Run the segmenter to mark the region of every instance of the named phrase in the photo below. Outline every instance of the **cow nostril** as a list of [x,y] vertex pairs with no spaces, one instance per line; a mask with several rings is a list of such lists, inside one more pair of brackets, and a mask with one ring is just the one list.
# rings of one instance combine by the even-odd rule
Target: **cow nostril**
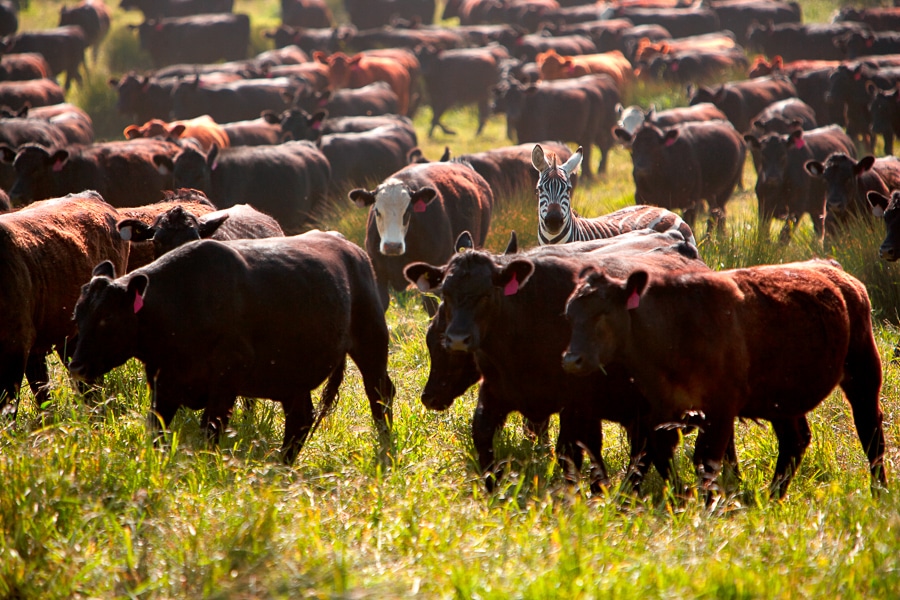
[[462,335],[455,335],[445,334],[444,341],[444,348],[450,351],[465,352],[469,351],[472,345],[472,337],[470,334]]
[[404,254],[405,250],[403,244],[394,242],[386,242],[382,244],[381,249],[382,254],[389,256],[398,256]]
[[579,354],[568,352],[563,355],[563,367],[566,372],[573,373],[582,372],[584,365],[583,357]]

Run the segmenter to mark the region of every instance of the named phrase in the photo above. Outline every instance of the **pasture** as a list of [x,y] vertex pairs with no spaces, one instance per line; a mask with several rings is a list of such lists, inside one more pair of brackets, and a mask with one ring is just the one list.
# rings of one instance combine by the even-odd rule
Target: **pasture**
[[[146,423],[150,400],[142,365],[134,360],[106,376],[105,384],[89,401],[75,393],[61,364],[53,364],[50,400],[39,407],[24,389],[16,422],[0,428],[0,598],[528,598],[893,598],[900,592],[900,365],[890,362],[899,333],[900,267],[877,258],[884,225],[863,218],[843,237],[820,249],[806,219],[789,245],[777,244],[778,220],[766,237],[757,234],[755,174],[748,156],[741,190],[729,200],[726,236],[700,242],[701,256],[716,269],[830,256],[867,284],[872,300],[884,377],[887,491],[873,499],[865,460],[848,407],[839,390],[808,416],[814,438],[783,502],[769,501],[767,489],[778,451],[768,423],[739,422],[736,443],[743,478],[732,493],[709,509],[702,498],[679,499],[653,472],[640,499],[619,488],[629,451],[624,430],[613,424],[604,428],[604,456],[614,483],[602,496],[565,485],[550,448],[525,436],[519,418],[511,418],[497,443],[498,455],[508,462],[507,476],[488,494],[474,465],[470,423],[478,387],[473,387],[446,412],[427,411],[418,400],[430,367],[424,340],[428,318],[415,291],[394,294],[387,317],[391,333],[389,372],[397,388],[390,456],[381,457],[361,380],[350,365],[336,409],[307,442],[292,468],[279,462],[283,417],[280,405],[261,400],[251,412],[241,402],[218,449],[206,445],[198,413],[181,410],[163,447],[154,445]],[[120,59],[110,54],[116,48],[136,49],[123,25],[140,19],[116,9],[112,34],[72,100],[89,109],[98,129],[111,139],[122,127],[105,80]],[[477,139],[475,107],[448,111],[443,121],[459,134],[427,136],[432,111],[423,106],[414,121],[426,157],[437,160],[447,145],[455,155],[507,145],[503,116],[493,116]],[[633,203],[630,154],[618,146],[612,153],[607,176],[577,186],[573,203],[582,216],[595,216]],[[513,229],[524,247],[536,244],[536,208],[532,193],[498,198],[487,247],[500,253]],[[336,229],[362,246],[366,215],[342,194],[334,194],[330,209],[318,217],[321,229]],[[235,10],[254,13],[254,32],[278,21],[277,1],[237,0]],[[639,85],[634,99],[662,107],[685,104],[684,91]],[[23,26],[55,25],[59,2],[31,0]],[[679,447],[676,467],[689,483],[694,482],[690,457],[694,435]],[[805,20],[826,20],[835,3],[804,3]]]

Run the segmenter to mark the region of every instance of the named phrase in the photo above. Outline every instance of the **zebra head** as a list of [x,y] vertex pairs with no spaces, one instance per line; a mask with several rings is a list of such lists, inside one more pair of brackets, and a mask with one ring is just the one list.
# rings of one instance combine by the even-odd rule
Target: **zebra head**
[[540,173],[536,189],[538,204],[539,227],[538,236],[541,245],[568,242],[572,232],[571,221],[571,198],[572,184],[570,176],[581,164],[583,152],[581,147],[563,164],[559,166],[557,154],[549,152],[546,156],[541,145],[535,145],[532,154],[532,165]]

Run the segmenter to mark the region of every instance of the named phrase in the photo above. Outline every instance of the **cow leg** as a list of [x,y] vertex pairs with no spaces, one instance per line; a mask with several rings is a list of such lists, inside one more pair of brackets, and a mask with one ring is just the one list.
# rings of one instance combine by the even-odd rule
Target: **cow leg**
[[30,354],[27,359],[25,370],[25,374],[36,404],[40,407],[46,402],[49,396],[48,388],[49,384],[49,373],[46,362],[46,355],[42,353],[38,354]]
[[564,410],[560,415],[560,429],[557,444],[557,460],[567,482],[572,485],[577,484],[585,453],[590,463],[590,488],[593,493],[598,493],[609,486],[609,476],[602,458],[602,430],[600,420],[591,415],[577,414]]
[[501,469],[495,462],[494,443],[494,437],[502,429],[509,411],[498,408],[488,387],[483,383],[479,390],[479,396],[477,405],[473,415],[472,426],[473,441],[479,470],[483,474],[486,490],[492,492],[499,477]]
[[790,419],[772,419],[772,426],[778,441],[779,451],[773,479],[770,486],[770,498],[775,499],[782,499],[800,464],[803,456],[811,441],[811,433],[806,416]]
[[489,101],[486,97],[478,102],[478,127],[476,131],[476,136],[481,134],[485,125],[491,114]]
[[546,419],[540,422],[535,422],[527,418],[523,418],[523,431],[526,436],[527,437],[542,445],[546,445],[549,440],[549,419]]
[[[396,393],[396,389],[387,372],[388,340],[383,338],[385,332],[381,329],[368,333],[354,332],[354,344],[348,353],[356,365],[362,377],[373,420],[382,442],[387,442],[389,438],[389,432],[392,422],[392,403]],[[366,319],[360,319],[361,322],[366,323]],[[378,322],[373,318],[372,322]]]
[[0,417],[4,418],[9,417],[11,421],[15,421],[18,405],[18,396],[20,387],[26,368],[27,359],[25,355],[12,355],[7,354],[0,356]]
[[390,296],[387,282],[383,282],[376,278],[376,286],[378,295],[383,311],[387,313],[390,303]]
[[880,487],[885,487],[887,482],[884,467],[885,442],[883,428],[883,412],[880,401],[881,377],[881,368],[877,348],[870,340],[860,352],[851,350],[845,362],[845,375],[840,385],[851,407],[858,436],[869,461],[873,493]]
[[214,391],[208,397],[201,421],[201,426],[206,433],[208,439],[217,445],[220,437],[224,432],[228,426],[236,400],[236,396],[232,394],[218,392]]
[[440,119],[445,109],[442,107],[433,107],[433,115],[431,125],[429,132],[429,137],[432,137],[435,127],[440,127],[443,132],[448,135],[455,135],[456,133],[454,130],[450,129],[441,123]]
[[586,179],[590,179],[593,177],[593,173],[591,171],[591,167],[592,145],[589,143],[582,146],[583,150],[582,170],[581,175]]
[[678,430],[668,429],[656,429],[652,427],[645,420],[637,419],[627,426],[630,442],[630,462],[626,476],[625,481],[636,493],[640,494],[640,487],[651,466],[656,466],[658,472],[665,481],[669,480],[673,472],[672,461],[679,438]]
[[302,448],[308,436],[314,421],[314,410],[310,392],[306,391],[305,393],[298,393],[294,398],[281,400],[285,415],[285,431],[282,449],[282,459],[285,464],[291,465]]
[[734,415],[707,415],[706,421],[696,439],[694,455],[693,459],[701,491],[706,493],[708,502],[712,501],[714,492],[721,491],[716,481],[720,473],[729,442],[734,438]]
[[889,131],[883,134],[884,144],[884,155],[889,156],[893,155],[893,131]]
[[697,205],[696,204],[688,208],[682,209],[682,218],[692,231],[695,231],[695,224],[698,211]]

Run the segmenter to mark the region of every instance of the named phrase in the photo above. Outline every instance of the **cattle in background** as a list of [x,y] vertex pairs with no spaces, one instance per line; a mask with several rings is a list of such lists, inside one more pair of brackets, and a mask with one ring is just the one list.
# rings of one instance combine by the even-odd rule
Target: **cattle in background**
[[282,24],[289,26],[308,28],[330,28],[333,24],[334,19],[330,8],[324,0],[280,0]]
[[[476,245],[482,246],[489,230],[494,199],[493,193],[487,182],[468,164],[452,162],[439,162],[411,165],[398,171],[386,179],[373,190],[357,189],[351,191],[348,196],[358,207],[368,209],[365,247],[373,265],[380,301],[385,312],[389,305],[389,286],[397,290],[404,290],[408,285],[403,272],[404,267],[411,262],[420,261],[442,264],[448,260],[454,251],[453,243],[464,230],[470,232]],[[436,310],[436,302],[426,296],[423,301],[430,315]]]
[[[823,401],[839,384],[851,407],[858,436],[869,462],[873,493],[885,486],[883,416],[879,396],[882,380],[881,363],[872,328],[870,302],[864,285],[831,261],[810,261],[723,271],[648,271],[638,265],[627,274],[610,273],[601,267],[584,277],[565,307],[573,336],[563,361],[573,372],[588,373],[602,365],[625,367],[648,400],[650,426],[666,423],[686,423],[692,414],[699,416],[700,424],[693,460],[702,491],[713,492],[738,417],[771,421],[778,441],[778,457],[770,490],[773,499],[783,497],[812,437],[805,415]],[[679,346],[677,368],[671,368],[671,344],[674,339],[686,340]]]
[[253,119],[243,120],[220,124],[229,139],[229,146],[261,146],[278,144],[282,139],[282,129],[279,122],[274,122],[264,117]]
[[344,0],[344,7],[349,16],[351,23],[361,30],[377,28],[389,24],[397,18],[427,24],[433,23],[436,8],[434,0]]
[[[479,466],[489,491],[503,468],[495,458],[493,441],[510,413],[516,411],[531,422],[540,423],[558,412],[561,426],[556,447],[557,461],[567,481],[577,481],[585,454],[590,462],[590,486],[595,492],[610,482],[602,458],[601,418],[624,424],[631,438],[633,466],[627,478],[636,486],[652,460],[664,478],[669,469],[668,460],[677,435],[670,431],[652,437],[660,441],[659,448],[645,447],[651,432],[640,426],[640,412],[645,402],[623,369],[615,369],[583,378],[564,373],[560,358],[571,334],[562,313],[567,297],[574,289],[580,271],[592,264],[616,264],[624,257],[643,255],[650,268],[706,269],[693,247],[687,246],[675,235],[641,232],[598,241],[537,248],[523,254],[492,255],[475,249],[455,254],[443,267],[418,262],[406,267],[406,277],[424,292],[442,294],[446,322],[442,338],[444,351],[470,353],[483,376],[472,423],[472,433]],[[434,399],[452,403],[452,396]],[[649,458],[640,456],[646,450]]]
[[808,160],[824,161],[833,152],[842,152],[854,158],[855,150],[852,140],[838,126],[827,126],[808,131],[797,129],[788,134],[769,133],[759,139],[748,133],[744,138],[761,159],[757,168],[757,181],[755,189],[758,200],[759,234],[768,240],[770,223],[773,217],[785,220],[780,237],[782,242],[788,242],[796,225],[803,214],[809,214],[818,238],[821,242],[832,220],[827,219],[825,205],[825,185],[823,180],[811,177],[803,167]]
[[49,147],[63,147],[67,145],[66,137],[60,129],[46,120],[13,117],[0,119],[0,145],[5,146],[4,153],[10,152],[15,153],[16,149],[23,145],[31,143]]
[[788,78],[776,77],[763,77],[751,80],[732,82],[726,83],[714,89],[702,86],[693,91],[689,104],[693,105],[703,102],[710,102],[719,108],[727,115],[729,120],[739,132],[745,132],[749,130],[751,123],[751,119],[767,106],[776,101],[796,96],[796,89]]
[[561,55],[571,56],[597,53],[597,49],[593,42],[590,38],[580,35],[571,35],[550,37],[538,34],[526,34],[519,37],[507,47],[511,56],[527,62],[534,62],[538,54],[546,52],[552,49]]
[[634,80],[634,72],[629,62],[619,50],[603,53],[568,56],[559,55],[556,51],[551,49],[536,56],[536,60],[542,79],[546,80],[565,79],[591,74],[605,74],[610,76],[616,83],[621,92]]
[[172,189],[172,174],[159,171],[152,160],[159,155],[174,156],[178,149],[175,144],[162,140],[140,139],[134,140],[99,143],[86,146],[68,146],[63,148],[49,149],[30,143],[19,148],[13,163],[17,177],[9,193],[14,203],[21,203],[61,196],[68,193],[77,193],[87,189],[97,190],[112,206],[122,207],[149,204],[162,198],[163,190]]
[[892,156],[877,158],[869,154],[858,161],[842,153],[835,153],[828,156],[824,162],[814,160],[805,162],[804,167],[811,176],[823,179],[826,184],[826,208],[829,222],[833,219],[839,224],[846,224],[850,215],[865,215],[871,211],[867,199],[867,192],[874,191],[886,196],[894,189],[900,189],[900,159]]
[[400,105],[398,96],[386,82],[378,81],[359,88],[320,91],[309,88],[302,88],[293,99],[292,106],[312,113],[325,110],[329,115],[337,117],[344,116],[372,116],[398,114]]
[[816,128],[816,113],[809,105],[798,98],[788,98],[771,103],[750,120],[752,133],[759,135],[770,132],[785,133],[799,125],[802,129],[807,130]]
[[65,101],[63,89],[52,79],[35,79],[22,81],[6,81],[0,82],[0,106],[5,106],[15,110],[19,110],[27,106],[43,106],[61,103]]
[[7,212],[12,210],[12,205],[8,195],[4,190],[0,189],[0,213]]
[[109,86],[115,89],[117,93],[116,112],[125,115],[135,123],[143,123],[152,119],[169,119],[172,107],[172,91],[180,81],[175,78],[162,80],[130,72],[119,78],[111,77],[108,81]]
[[646,8],[621,5],[611,9],[612,17],[628,19],[637,26],[642,25],[658,25],[666,29],[673,37],[678,38],[711,33],[721,30],[719,20],[714,11],[697,5],[689,9],[679,8]]
[[884,154],[893,155],[893,143],[895,134],[900,136],[900,94],[897,89],[885,90],[880,89],[873,85],[868,88],[871,95],[871,101],[869,105],[869,109],[871,116],[871,133],[876,136],[881,135],[884,141]]
[[367,51],[375,49],[401,49],[413,51],[420,46],[428,46],[444,50],[465,47],[467,44],[462,34],[454,29],[435,26],[426,27],[413,22],[396,21],[392,26],[386,26],[375,29],[369,29],[356,32],[347,42],[348,47],[356,51]]
[[649,64],[639,66],[635,72],[642,78],[661,79],[672,82],[697,84],[710,81],[717,81],[736,72],[744,72],[747,67],[746,53],[740,48],[732,48],[724,50],[698,51],[687,50],[674,53],[661,54],[651,59]]
[[186,147],[173,158],[164,154],[154,157],[157,166],[174,174],[174,187],[193,188],[204,192],[218,208],[227,208],[236,204],[249,204],[275,218],[288,234],[298,233],[307,225],[323,201],[331,178],[331,168],[326,158],[318,148],[306,141],[293,141],[273,146],[242,146],[219,149],[215,146],[206,154],[195,148]]
[[43,55],[35,52],[4,54],[0,59],[0,81],[16,81],[47,78],[52,77],[52,70]]
[[209,151],[212,146],[216,145],[221,148],[230,146],[230,142],[227,134],[223,128],[207,115],[203,115],[194,119],[168,122],[156,119],[148,121],[139,127],[131,125],[124,129],[123,134],[126,139],[161,137],[163,139],[169,139],[176,140],[184,138],[191,138],[196,140],[204,151]]
[[223,13],[151,20],[146,21],[138,26],[130,26],[138,29],[141,48],[150,53],[156,67],[181,63],[211,63],[223,60],[238,60],[247,58],[250,32],[250,21],[248,15],[242,14]]
[[[183,246],[142,268],[114,280],[117,271],[109,262],[98,265],[91,280],[84,286],[74,314],[80,335],[69,370],[77,377],[90,380],[136,356],[143,360],[153,400],[152,410],[166,428],[179,408],[204,409],[202,425],[211,437],[225,432],[237,395],[269,398],[282,404],[286,415],[282,459],[291,464],[308,436],[334,406],[349,354],[358,368],[382,444],[386,444],[395,388],[386,371],[389,335],[373,283],[371,267],[364,252],[338,234],[315,231],[298,236],[224,242],[205,240]],[[327,380],[318,415],[314,410],[310,392]]]
[[143,241],[137,241],[129,234],[132,230],[123,230],[122,221],[131,220],[150,224],[167,211],[178,206],[196,216],[200,217],[217,210],[216,208],[203,193],[197,190],[181,188],[177,190],[164,190],[164,200],[144,206],[118,209],[119,219],[117,226],[120,237],[129,242],[129,250],[127,266],[127,273],[152,262],[156,258],[153,242],[149,240]]
[[440,127],[443,132],[452,135],[457,133],[439,122],[445,111],[454,106],[476,104],[478,108],[478,125],[475,135],[480,135],[490,115],[491,89],[499,82],[500,74],[499,60],[508,56],[505,50],[500,45],[486,48],[472,48],[448,50],[439,50],[432,48],[423,48],[418,53],[426,88],[433,114],[429,131],[429,137],[433,134],[435,127]]
[[264,113],[264,118],[281,127],[281,138],[286,139],[317,141],[323,135],[338,133],[366,132],[382,126],[400,127],[407,131],[413,142],[413,146],[417,145],[417,136],[411,120],[407,117],[403,117],[395,114],[371,116],[332,117],[325,111],[318,111],[314,114],[310,114],[301,109],[292,108],[283,112],[279,115],[269,112]]
[[620,40],[621,34],[626,30],[633,28],[634,24],[626,19],[610,19],[606,20],[593,20],[576,23],[557,24],[549,23],[543,24],[543,30],[555,35],[580,35],[591,39],[600,53],[616,50],[622,51],[623,47]]
[[303,82],[283,77],[267,79],[254,79],[242,80],[216,85],[202,85],[199,77],[189,81],[184,81],[178,84],[172,93],[172,117],[178,120],[191,119],[206,114],[216,122],[222,124],[258,117],[264,109],[279,112],[288,108],[289,102]]
[[841,6],[832,19],[833,23],[843,23],[847,22],[856,23],[862,23],[875,31],[891,31],[900,30],[900,10],[896,7],[871,7],[863,8],[847,6]]
[[0,215],[0,253],[3,257],[3,268],[0,277],[1,301],[4,323],[0,337],[0,414],[15,417],[18,400],[17,396],[24,374],[39,406],[48,399],[49,378],[45,358],[55,348],[66,363],[74,347],[76,328],[71,316],[82,284],[90,279],[91,269],[101,261],[110,260],[120,269],[124,268],[128,253],[127,244],[115,233],[116,211],[92,190],[77,194],[38,202],[18,211]]
[[878,32],[860,32],[854,31],[841,36],[834,41],[835,45],[842,51],[846,60],[850,60],[873,55],[890,55],[900,53],[900,34],[894,31]]
[[798,23],[802,21],[800,4],[796,2],[785,2],[774,0],[714,0],[709,3],[710,7],[716,14],[723,29],[733,32],[741,44],[746,44],[748,40],[748,32],[751,25],[758,23],[770,23],[774,24],[789,23]]
[[390,58],[358,54],[351,56],[338,52],[326,57],[323,53],[314,53],[314,59],[318,62],[329,65],[329,80],[333,89],[348,88],[358,88],[376,81],[384,81],[389,84],[398,97],[400,105],[400,114],[407,115],[410,107],[412,83],[408,69],[403,65]]
[[640,39],[634,52],[634,63],[647,63],[655,57],[662,55],[719,51],[730,50],[736,48],[743,50],[737,43],[733,34],[727,31],[680,38],[673,38],[654,43],[646,39]]
[[872,117],[869,109],[871,100],[879,88],[891,89],[900,84],[900,66],[879,68],[866,62],[858,62],[840,65],[830,74],[828,89],[826,95],[829,102],[838,110],[846,113],[846,132],[852,139],[857,140],[871,153],[874,149],[875,140],[871,130]]
[[125,10],[139,10],[143,13],[145,20],[169,17],[183,17],[201,14],[218,13],[231,13],[233,8],[233,0],[122,0],[119,7]]
[[60,8],[60,15],[59,26],[77,26],[82,29],[86,47],[92,47],[93,63],[97,62],[100,44],[109,32],[110,26],[110,13],[108,8],[102,0],[83,0],[78,4],[71,8],[64,6]]
[[18,3],[7,0],[2,0],[0,3],[0,36],[4,36],[14,34],[18,28]]
[[582,153],[581,147],[567,160],[562,162],[553,152],[546,154],[539,143],[532,151],[532,166],[540,174],[535,190],[538,201],[538,240],[541,245],[559,244],[609,238],[637,229],[651,229],[662,232],[677,231],[689,243],[696,246],[696,241],[690,227],[677,215],[663,208],[643,205],[627,207],[611,213],[592,218],[583,218],[573,210],[571,194],[573,187],[571,176],[581,163]]
[[66,26],[36,31],[20,32],[3,40],[3,53],[38,53],[44,56],[54,76],[66,73],[64,89],[68,90],[73,80],[81,84],[82,80],[80,70],[84,57],[86,46],[83,32],[80,27],[72,26]]
[[638,25],[622,31],[619,35],[617,44],[614,49],[619,49],[630,61],[634,61],[634,54],[640,42],[645,39],[655,43],[670,39],[674,36],[664,27],[657,25]]
[[296,28],[281,24],[276,30],[268,30],[264,32],[264,37],[272,39],[276,49],[291,45],[295,45],[305,52],[311,55],[317,51],[332,53],[341,50],[346,42],[353,36],[356,30],[352,26],[342,25],[332,28]]
[[615,107],[620,101],[620,95],[614,81],[606,75],[588,75],[579,78],[545,82],[538,86],[524,86],[513,80],[502,83],[496,91],[495,111],[507,113],[507,134],[513,133],[519,143],[538,142],[549,139],[576,143],[584,147],[583,176],[589,178],[593,176],[591,165],[592,145],[597,145],[601,154],[597,170],[598,175],[605,173],[608,154],[614,143],[612,132],[616,119]]
[[708,236],[714,224],[724,232],[726,212],[725,205],[741,178],[746,152],[744,143],[736,129],[727,121],[684,122],[674,127],[662,128],[646,122],[632,134],[617,127],[615,134],[623,143],[631,145],[636,204],[648,204],[670,209],[682,209],[684,220],[693,232],[697,213],[705,199],[710,209]]
[[284,236],[283,230],[273,218],[245,204],[238,204],[225,209],[212,212],[203,212],[199,216],[191,212],[186,203],[177,203],[148,223],[139,219],[130,218],[120,220],[117,225],[120,236],[133,244],[148,241],[152,244],[153,259],[157,259],[164,254],[186,243],[202,239],[211,239],[222,241],[241,239],[258,239]]
[[[891,262],[897,261],[900,256],[900,231],[898,216],[900,212],[900,190],[894,190],[889,196],[875,192],[869,192],[866,197],[874,216],[883,217],[886,231],[886,236],[879,249],[881,259]],[[895,360],[900,354],[900,349],[895,348],[894,354]]]
[[63,133],[65,142],[69,144],[88,144],[93,142],[94,137],[93,124],[89,115],[79,107],[68,103],[61,103],[38,107],[24,107],[15,112],[7,107],[0,107],[0,116],[7,118],[15,117],[20,118],[41,119],[49,122]]
[[368,131],[325,134],[318,139],[317,145],[331,165],[331,178],[332,188],[344,193],[347,188],[373,184],[382,180],[410,163],[410,155],[416,147],[416,136],[405,125],[384,125]]
[[620,104],[616,106],[617,121],[616,125],[632,135],[642,123],[647,122],[662,128],[676,125],[687,122],[698,121],[727,120],[726,115],[712,103],[699,103],[688,107],[677,107],[660,111],[657,111],[653,105],[645,112],[640,106],[634,105],[625,108]]
[[748,49],[762,53],[771,58],[779,54],[786,62],[805,59],[816,60],[843,60],[842,51],[834,44],[834,40],[842,35],[855,31],[863,32],[870,30],[867,26],[857,23],[826,24],[818,23],[807,24],[793,23],[786,23],[775,25],[768,23],[764,25],[756,24],[751,26],[748,35]]

